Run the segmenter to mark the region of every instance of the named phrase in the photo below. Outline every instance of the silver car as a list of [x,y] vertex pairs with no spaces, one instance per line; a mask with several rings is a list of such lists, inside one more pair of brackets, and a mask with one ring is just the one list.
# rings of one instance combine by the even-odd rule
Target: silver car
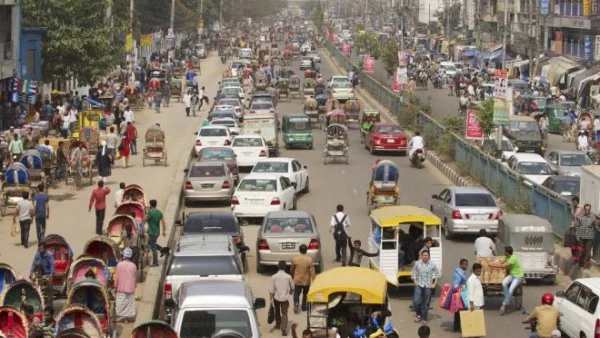
[[581,166],[585,165],[589,165],[593,164],[590,158],[585,153],[576,151],[560,150],[550,152],[547,156],[547,160],[551,165],[558,173],[558,175],[570,176],[574,176],[581,177]]
[[450,187],[443,190],[438,194],[432,196],[432,203],[429,209],[442,220],[446,235],[446,238],[450,238],[455,234],[477,234],[481,229],[485,229],[488,233],[493,234],[497,233],[499,220],[502,216],[502,212],[491,193],[486,188],[472,187]]
[[261,101],[259,102],[253,102],[250,108],[250,114],[274,114],[275,112],[275,108],[271,102],[265,102]]
[[227,162],[223,161],[212,161],[210,162],[197,162],[189,169],[184,170],[187,174],[184,186],[184,199],[186,203],[192,201],[223,201],[229,204],[235,187],[234,183],[234,179],[228,167]]
[[291,265],[292,258],[299,253],[299,247],[303,244],[307,246],[307,254],[312,257],[315,265],[315,270],[319,271],[322,265],[320,239],[315,219],[311,214],[305,211],[274,211],[268,213],[265,217],[257,238],[257,272],[261,273],[265,270],[265,266],[277,266],[278,262],[282,260]]

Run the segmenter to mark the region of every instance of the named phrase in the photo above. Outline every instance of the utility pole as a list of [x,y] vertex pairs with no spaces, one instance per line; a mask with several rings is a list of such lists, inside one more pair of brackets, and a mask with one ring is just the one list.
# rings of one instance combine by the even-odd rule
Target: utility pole
[[219,13],[219,29],[222,30],[223,28],[223,0],[220,0]]
[[173,32],[174,32],[174,27],[175,9],[175,1],[177,0],[171,0],[171,8],[170,23],[170,27]]
[[540,48],[541,28],[541,22],[542,16],[541,9],[539,5],[535,4],[536,11],[537,15],[536,24],[536,32],[535,51],[536,55],[535,59],[534,68],[533,66],[534,71],[533,76],[535,76],[541,53]]
[[[529,51],[529,72],[528,77],[531,78],[534,72],[533,65],[533,60],[535,56],[534,45],[534,40],[537,36],[533,22],[533,10],[535,2],[534,0],[528,0],[529,12],[529,25],[528,29],[529,33],[528,41]],[[536,14],[536,19],[539,19],[537,15]]]
[[502,66],[503,70],[505,68],[506,56],[507,34],[508,30],[508,0],[504,0],[504,21],[503,36],[502,49],[503,47],[502,54]]
[[450,17],[452,12],[451,7],[452,7],[452,3],[451,0],[447,0],[448,8],[447,6],[446,25],[446,31],[448,44],[450,44],[451,37],[450,26]]
[[481,0],[476,0],[476,5],[477,7],[476,12],[477,20],[477,48],[480,52],[482,50],[481,47]]
[[404,12],[405,11],[404,4],[404,0],[401,0],[401,4],[400,6],[402,15],[401,16],[401,49],[403,52],[405,47],[404,45],[405,25],[404,21],[405,17]]
[[338,0],[338,11],[337,16],[339,21],[341,14],[341,0]]

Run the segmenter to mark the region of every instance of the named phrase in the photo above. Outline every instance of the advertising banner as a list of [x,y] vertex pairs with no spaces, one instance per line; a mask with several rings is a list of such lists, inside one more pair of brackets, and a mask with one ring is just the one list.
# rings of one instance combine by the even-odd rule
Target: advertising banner
[[152,34],[148,34],[144,35],[141,35],[140,38],[140,45],[141,47],[145,47],[152,46],[153,42],[154,35]]
[[125,44],[125,49],[127,52],[131,50],[133,47],[133,38],[132,34],[128,34],[126,37]]
[[494,102],[493,125],[509,125],[509,119],[511,106],[511,102],[498,98],[494,98]]
[[592,59],[593,54],[592,53],[592,37],[588,35],[587,34],[584,38],[584,58],[585,60],[589,60]]
[[477,111],[469,109],[467,112],[466,120],[465,137],[467,139],[472,139],[481,140],[483,137],[483,132],[481,127],[477,119]]
[[374,73],[375,69],[375,58],[370,56],[367,56],[364,60],[363,71],[366,73]]
[[508,84],[507,71],[502,69],[497,69],[495,73],[494,80],[494,97],[503,99],[507,100],[508,98]]
[[540,0],[540,11],[542,15],[549,15],[550,13],[550,0]]
[[407,72],[407,68],[403,67],[398,67],[394,79],[393,88],[394,92],[399,92],[401,91],[403,86],[407,84],[408,79]]
[[400,67],[404,66],[404,67],[408,65],[408,59],[410,54],[408,50],[399,50],[398,53],[398,62]]
[[344,42],[342,48],[342,52],[345,56],[349,56],[350,54],[350,47],[348,43]]

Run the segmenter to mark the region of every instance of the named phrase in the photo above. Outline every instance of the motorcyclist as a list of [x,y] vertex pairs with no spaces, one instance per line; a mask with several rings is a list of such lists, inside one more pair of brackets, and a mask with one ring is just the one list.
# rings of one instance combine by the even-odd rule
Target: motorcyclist
[[420,149],[424,150],[425,148],[425,142],[419,131],[416,131],[414,135],[411,139],[408,146],[409,146],[409,160],[412,160],[412,157],[416,150]]
[[549,338],[553,337],[553,331],[558,329],[560,317],[560,312],[553,306],[554,296],[550,293],[545,293],[542,297],[542,305],[535,308],[523,322],[531,324],[534,319],[536,323],[535,328],[528,337],[530,338]]
[[578,148],[581,151],[586,152],[588,149],[589,145],[588,138],[585,132],[586,131],[580,130],[578,136],[577,140]]

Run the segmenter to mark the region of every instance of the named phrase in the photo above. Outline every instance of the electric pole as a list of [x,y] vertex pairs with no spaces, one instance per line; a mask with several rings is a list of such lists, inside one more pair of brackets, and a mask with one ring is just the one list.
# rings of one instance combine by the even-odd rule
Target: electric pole
[[177,0],[171,0],[171,6],[170,21],[170,25],[171,31],[175,32],[174,31],[174,27],[175,9],[175,1]]
[[506,56],[507,34],[508,30],[508,0],[504,0],[504,26],[503,30],[502,55],[502,66],[503,70],[505,68]]

